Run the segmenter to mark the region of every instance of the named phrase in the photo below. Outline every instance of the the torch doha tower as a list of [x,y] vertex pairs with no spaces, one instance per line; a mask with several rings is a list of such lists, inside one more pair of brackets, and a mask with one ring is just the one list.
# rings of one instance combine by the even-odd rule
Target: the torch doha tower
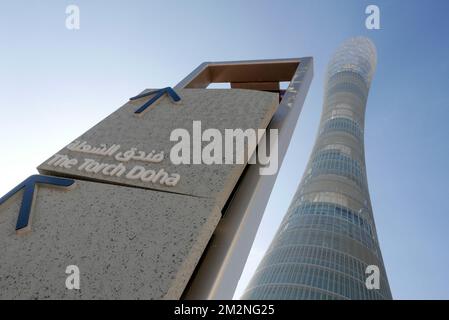
[[[254,275],[242,298],[247,299],[391,299],[391,294],[378,242],[368,188],[364,150],[364,124],[365,110],[369,89],[376,65],[376,48],[369,39],[358,37],[347,40],[341,45],[333,56],[328,66],[326,79],[323,109],[317,139],[300,185],[274,239]],[[376,265],[380,271],[380,289],[367,289],[365,282],[368,276],[365,272],[368,265]]]

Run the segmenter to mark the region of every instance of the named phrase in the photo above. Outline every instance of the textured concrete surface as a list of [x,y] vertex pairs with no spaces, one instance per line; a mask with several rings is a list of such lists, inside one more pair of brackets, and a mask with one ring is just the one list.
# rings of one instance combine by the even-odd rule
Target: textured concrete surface
[[[126,179],[122,177],[107,177],[99,173],[79,172],[74,165],[71,169],[49,166],[48,162],[50,158],[37,168],[41,173],[51,175],[61,175],[89,179],[100,180],[158,190],[164,190],[189,195],[213,198],[217,201],[217,205],[221,208],[229,196],[244,168],[245,164],[235,165],[173,165],[169,158],[170,149],[177,142],[170,142],[169,138],[172,131],[177,128],[183,128],[188,130],[192,137],[192,121],[202,120],[202,131],[209,128],[219,129],[224,137],[224,129],[231,129],[266,128],[279,103],[277,94],[251,90],[235,89],[231,90],[223,89],[183,89],[177,91],[182,99],[179,103],[175,104],[166,96],[160,99],[139,116],[134,113],[148,98],[130,101],[84,134],[74,140],[86,141],[90,144],[97,146],[103,143],[108,145],[117,144],[121,146],[120,151],[126,151],[133,147],[148,152],[155,151],[164,151],[165,155],[164,161],[160,163],[144,164],[146,168],[158,171],[161,167],[168,172],[180,174],[181,178],[178,184],[172,187],[159,184]],[[64,148],[57,153],[66,155],[81,162],[87,157],[101,162],[116,164],[120,163],[111,157],[85,154],[68,150]],[[142,162],[132,160],[125,164],[127,168],[142,164]]]
[[[49,165],[52,156],[37,168],[43,174],[71,177],[77,180],[75,188],[68,190],[55,189],[44,186],[38,187],[31,220],[31,233],[17,236],[15,230],[22,194],[17,194],[0,207],[0,299],[179,299],[187,284],[221,217],[221,210],[243,171],[245,164],[218,165],[190,164],[173,165],[169,157],[171,148],[176,142],[170,142],[170,133],[175,129],[187,129],[192,137],[192,121],[202,121],[202,131],[210,128],[219,129],[223,136],[226,129],[266,128],[278,105],[278,94],[239,89],[231,90],[209,89],[183,89],[177,91],[183,100],[175,105],[167,96],[160,99],[139,116],[134,113],[148,98],[130,101],[74,141],[84,141],[98,148],[101,144],[120,145],[119,153],[135,148],[146,153],[164,151],[164,160],[159,163],[150,163],[140,160],[118,161],[114,156],[91,154],[65,148],[56,153],[69,157],[72,161],[66,166]],[[182,176],[175,187],[138,179],[131,180],[124,177],[135,165],[158,171],[162,168],[170,174],[176,173]],[[109,176],[99,171],[95,173],[77,169],[86,159],[92,159],[102,164],[126,166],[126,173],[121,176]],[[68,290],[64,284],[68,275],[65,271],[68,265],[77,265],[80,270],[80,290]]]
[[[15,235],[15,226],[20,206],[22,193],[17,194],[0,207],[0,299],[175,299],[179,298],[212,234],[220,218],[220,211],[213,200],[175,194],[77,180],[74,189],[66,190],[38,187],[31,223],[32,232],[21,236]],[[77,265],[80,270],[80,290],[67,290],[65,284],[66,277],[65,270],[68,265]]]

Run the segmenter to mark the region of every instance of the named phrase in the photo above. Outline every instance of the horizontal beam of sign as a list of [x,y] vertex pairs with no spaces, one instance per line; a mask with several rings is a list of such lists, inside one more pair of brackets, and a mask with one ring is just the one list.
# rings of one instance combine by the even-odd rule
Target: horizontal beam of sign
[[1,198],[0,199],[0,205],[7,201],[8,199],[21,190],[24,189],[21,206],[16,226],[16,231],[23,229],[28,227],[29,221],[30,212],[32,207],[34,197],[35,185],[40,184],[49,185],[59,187],[67,187],[72,186],[75,182],[74,180],[70,179],[55,177],[39,175],[32,175]]
[[161,97],[165,94],[168,94],[173,101],[176,102],[180,101],[181,99],[177,93],[170,87],[166,87],[166,88],[161,89],[142,94],[138,95],[129,99],[132,100],[130,101],[139,99],[145,97],[155,95],[138,109],[134,113],[139,114],[146,110],[147,108],[155,102]]

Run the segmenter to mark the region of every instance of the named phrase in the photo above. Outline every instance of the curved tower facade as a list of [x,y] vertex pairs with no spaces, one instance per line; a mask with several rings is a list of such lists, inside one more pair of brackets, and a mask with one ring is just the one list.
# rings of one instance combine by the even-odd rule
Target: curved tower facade
[[[339,47],[329,63],[326,76],[323,109],[317,138],[303,178],[288,210],[272,242],[241,299],[392,299],[379,246],[368,189],[364,150],[364,124],[365,110],[369,89],[376,65],[376,48],[368,38],[356,37],[348,40]],[[368,265],[378,266],[380,273],[380,289],[368,289],[365,284],[368,275],[365,271]]]

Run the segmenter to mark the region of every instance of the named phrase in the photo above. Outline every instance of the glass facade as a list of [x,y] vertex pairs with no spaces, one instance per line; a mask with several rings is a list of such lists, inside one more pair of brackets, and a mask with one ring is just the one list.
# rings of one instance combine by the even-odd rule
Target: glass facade
[[354,136],[355,138],[359,140],[363,139],[363,134],[360,127],[357,122],[347,118],[340,117],[330,119],[324,123],[323,127],[320,132],[320,134],[331,134],[337,132],[344,132]]
[[[329,63],[326,80],[324,102],[320,128],[314,148],[299,188],[271,244],[244,293],[242,299],[364,299],[376,300],[392,298],[378,242],[368,189],[364,155],[364,143],[363,139],[365,110],[369,89],[376,65],[376,54],[375,47],[369,39],[358,37],[348,40],[338,49]],[[380,271],[380,289],[368,289],[365,284],[368,275],[365,271],[368,265],[376,265]]]
[[326,175],[333,174],[342,176],[355,182],[358,186],[363,187],[364,183],[361,165],[349,156],[338,150],[328,149],[316,153],[312,161],[310,173],[306,177],[306,181],[309,181],[310,179],[319,175]]

